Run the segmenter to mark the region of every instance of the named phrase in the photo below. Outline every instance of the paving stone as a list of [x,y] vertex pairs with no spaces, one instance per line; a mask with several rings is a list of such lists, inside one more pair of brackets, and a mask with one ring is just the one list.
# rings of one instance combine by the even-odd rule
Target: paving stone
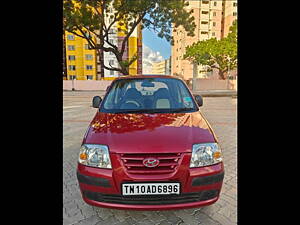
[[73,225],[94,225],[98,223],[99,222],[103,222],[103,220],[96,215],[92,215],[94,216],[89,217],[78,222]]
[[192,215],[183,211],[179,211],[175,213],[177,217],[181,218],[182,222],[181,221],[180,225],[185,224],[194,225],[198,225],[200,223],[199,220]]
[[[222,191],[219,199],[214,205],[199,208],[165,211],[143,211],[117,210],[95,207],[87,205],[82,199],[79,189],[76,174],[77,161],[78,153],[82,139],[89,122],[83,123],[64,123],[63,128],[63,225],[76,225],[89,224],[101,225],[128,224],[132,225],[136,224],[171,225],[169,224],[192,225],[197,225],[201,224],[208,225],[216,225],[237,224],[237,137],[236,133],[237,117],[236,109],[237,103],[237,99],[233,99],[229,97],[204,97],[204,105],[200,109],[213,128],[217,136],[223,151],[223,160],[225,167],[225,176]],[[63,106],[82,105],[83,107],[74,108],[71,113],[64,112],[63,120],[83,120],[90,121],[97,110],[90,107],[92,98],[96,92],[86,92],[63,92],[64,99]]]
[[96,223],[96,225],[111,225],[119,223],[121,221],[119,221],[113,216],[112,216],[108,217],[109,218],[103,220]]
[[116,225],[134,225],[139,224],[137,222],[130,217],[128,217],[123,221],[118,222],[120,223],[116,223]]
[[154,224],[152,220],[148,219],[144,219],[144,220],[138,222],[137,224],[140,225],[153,225]]
[[227,217],[221,214],[217,213],[216,213],[211,217],[215,220],[213,221],[216,221],[223,225],[236,225],[236,222],[231,221],[230,218]]
[[167,220],[164,220],[159,223],[157,224],[160,225],[172,225],[172,223]]

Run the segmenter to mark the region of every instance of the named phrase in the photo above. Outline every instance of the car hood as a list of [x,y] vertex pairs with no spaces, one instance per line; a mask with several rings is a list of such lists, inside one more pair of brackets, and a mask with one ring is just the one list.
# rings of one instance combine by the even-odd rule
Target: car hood
[[168,113],[146,114],[114,114],[97,112],[84,138],[83,143],[96,144],[103,144],[108,146],[111,153],[154,153],[158,152],[162,153],[179,152],[191,152],[192,144],[199,143],[216,142],[215,136],[209,125],[199,111],[198,112],[188,113]]

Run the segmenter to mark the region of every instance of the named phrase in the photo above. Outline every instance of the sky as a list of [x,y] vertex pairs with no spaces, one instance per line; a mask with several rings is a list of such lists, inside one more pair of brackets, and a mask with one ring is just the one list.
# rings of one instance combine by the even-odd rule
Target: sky
[[142,32],[142,36],[143,48],[142,53],[143,51],[143,73],[146,74],[151,73],[152,64],[155,62],[159,62],[169,58],[171,55],[171,46],[169,42],[168,42],[164,39],[158,37],[157,34],[152,31],[151,31],[146,28],[144,28]]
[[143,44],[147,46],[151,49],[156,52],[160,52],[160,53],[164,58],[165,59],[169,58],[171,54],[171,46],[169,42],[168,42],[164,39],[158,37],[157,34],[152,31],[151,31],[146,28],[144,29],[143,30],[143,35],[142,33],[143,39]]

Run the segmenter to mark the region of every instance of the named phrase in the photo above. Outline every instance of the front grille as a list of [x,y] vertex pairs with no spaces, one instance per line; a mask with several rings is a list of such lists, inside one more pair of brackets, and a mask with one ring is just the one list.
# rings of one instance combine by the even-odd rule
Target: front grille
[[[127,172],[133,174],[162,174],[171,173],[175,171],[178,166],[179,166],[181,157],[181,153],[161,153],[153,154],[140,153],[136,154],[121,154],[121,159],[125,168],[126,168]],[[147,167],[143,164],[143,160],[147,158],[155,158],[159,160],[159,165],[151,168]]]
[[218,190],[204,190],[206,191],[191,193],[183,193],[179,195],[163,195],[141,196],[130,196],[114,195],[88,191],[83,191],[84,196],[89,199],[100,202],[111,203],[121,204],[134,205],[156,205],[175,204],[188,203],[208,200],[217,197],[219,192]]

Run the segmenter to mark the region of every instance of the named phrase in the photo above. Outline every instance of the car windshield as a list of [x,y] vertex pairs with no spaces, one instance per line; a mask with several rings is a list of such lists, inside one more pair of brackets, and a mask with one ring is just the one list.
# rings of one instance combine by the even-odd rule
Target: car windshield
[[128,78],[114,81],[111,86],[100,107],[100,112],[117,113],[173,113],[192,112],[198,110],[198,109],[189,91],[182,81],[178,79],[168,78]]

